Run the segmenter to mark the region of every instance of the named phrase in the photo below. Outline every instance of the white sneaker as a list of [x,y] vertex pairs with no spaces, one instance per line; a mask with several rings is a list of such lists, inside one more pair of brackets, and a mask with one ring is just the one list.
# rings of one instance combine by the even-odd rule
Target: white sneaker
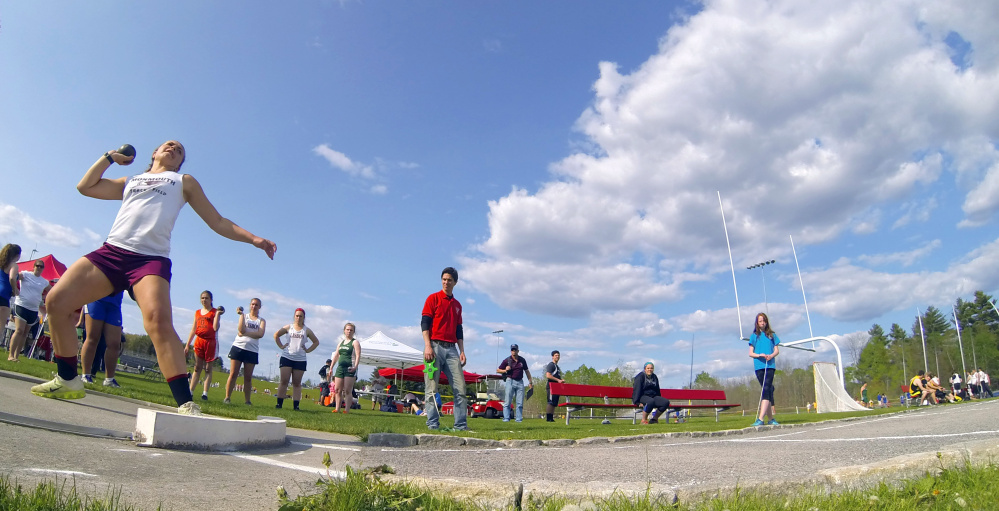
[[88,374],[83,374],[85,375],[81,375],[81,381],[84,383],[89,384],[93,384],[94,382],[93,376]]
[[188,401],[190,402],[185,403],[179,407],[177,413],[184,415],[201,416],[202,412],[200,406],[192,401]]
[[108,387],[116,388],[120,388],[121,386],[116,380],[115,378],[105,378],[103,382],[103,386]]

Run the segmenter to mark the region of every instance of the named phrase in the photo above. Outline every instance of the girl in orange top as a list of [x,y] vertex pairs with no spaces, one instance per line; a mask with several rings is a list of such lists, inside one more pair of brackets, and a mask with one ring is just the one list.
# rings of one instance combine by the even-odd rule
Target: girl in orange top
[[217,346],[216,333],[220,326],[220,319],[225,307],[214,308],[212,303],[213,297],[212,293],[207,290],[202,292],[200,297],[202,308],[195,312],[194,321],[184,353],[186,357],[191,348],[193,339],[196,362],[194,375],[190,383],[192,395],[199,381],[202,371],[206,371],[206,377],[203,389],[202,400],[207,400],[207,392],[211,385],[213,368],[212,363],[217,357]]

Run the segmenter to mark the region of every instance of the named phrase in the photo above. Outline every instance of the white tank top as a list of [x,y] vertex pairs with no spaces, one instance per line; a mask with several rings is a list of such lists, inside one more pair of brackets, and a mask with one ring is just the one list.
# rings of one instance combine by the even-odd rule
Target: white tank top
[[37,312],[41,303],[43,290],[49,284],[48,280],[40,276],[35,276],[31,271],[22,271],[20,274],[20,284],[19,293],[15,300],[15,305]]
[[144,255],[169,257],[171,233],[177,217],[185,202],[183,191],[183,174],[168,171],[154,174],[146,173],[130,177],[126,182],[121,206],[107,239],[107,243],[120,248]]
[[294,325],[290,325],[287,335],[288,339],[288,345],[283,351],[282,356],[292,361],[301,362],[307,360],[307,355],[304,347],[307,336],[307,330],[304,326],[301,330],[296,330]]
[[[255,352],[259,352],[259,339],[247,336],[236,335],[233,346],[248,351]],[[263,321],[263,318],[251,319],[248,314],[244,316],[244,331],[248,333],[252,332],[256,333],[260,331],[261,322]]]

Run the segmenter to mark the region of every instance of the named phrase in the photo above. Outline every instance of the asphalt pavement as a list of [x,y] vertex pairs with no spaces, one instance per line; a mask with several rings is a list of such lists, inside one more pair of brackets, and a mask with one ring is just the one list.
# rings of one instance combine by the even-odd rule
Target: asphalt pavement
[[282,485],[292,495],[314,491],[316,479],[328,473],[320,462],[327,451],[333,460],[329,475],[339,476],[347,465],[360,468],[388,465],[396,472],[388,478],[406,480],[500,506],[511,502],[516,487],[523,485],[525,493],[558,493],[583,497],[608,495],[614,491],[643,494],[649,489],[667,499],[692,497],[738,487],[861,487],[878,481],[917,476],[942,464],[984,461],[999,455],[999,400],[924,408],[903,413],[804,425],[754,428],[707,434],[669,434],[669,425],[636,426],[634,437],[610,439],[599,437],[599,422],[594,425],[595,437],[564,446],[515,445],[483,447],[432,447],[428,441],[414,447],[398,448],[368,446],[352,436],[288,429],[289,444],[279,449],[226,453],[179,451],[138,447],[130,439],[138,408],[156,406],[92,392],[80,401],[43,400],[30,394],[31,378],[0,371],[0,471],[27,485],[55,478],[72,480],[80,491],[97,497],[119,489],[123,500],[145,509],[181,510],[203,508],[226,510],[276,510],[276,487]]

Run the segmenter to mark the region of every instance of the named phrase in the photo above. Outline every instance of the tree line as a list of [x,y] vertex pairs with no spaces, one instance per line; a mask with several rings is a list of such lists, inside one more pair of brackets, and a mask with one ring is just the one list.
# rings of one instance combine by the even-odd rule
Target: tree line
[[[887,329],[878,324],[872,325],[867,334],[849,335],[842,349],[851,355],[855,363],[843,369],[847,393],[859,400],[861,386],[866,383],[869,400],[883,392],[894,405],[919,369],[939,375],[942,384],[946,387],[952,374],[960,373],[962,380],[966,380],[966,372],[981,368],[989,373],[999,367],[999,314],[992,305],[993,297],[982,291],[976,291],[972,300],[957,299],[950,311],[930,306],[913,320],[908,331],[898,323],[892,323]],[[808,403],[815,402],[813,367],[789,367],[778,358],[778,367],[775,373],[775,401],[781,413],[788,413],[796,407],[804,411]],[[745,376],[721,381],[706,372],[697,373],[692,385],[693,389],[720,389],[726,392],[728,402],[741,404],[747,414],[754,414],[760,395],[760,385],[748,369]],[[564,371],[566,381],[580,384],[614,386],[630,386],[638,368],[623,366],[604,372],[583,365],[574,370]],[[535,378],[535,386],[543,390],[544,380]],[[959,336],[952,311],[956,311]],[[924,359],[923,337],[926,343]]]

